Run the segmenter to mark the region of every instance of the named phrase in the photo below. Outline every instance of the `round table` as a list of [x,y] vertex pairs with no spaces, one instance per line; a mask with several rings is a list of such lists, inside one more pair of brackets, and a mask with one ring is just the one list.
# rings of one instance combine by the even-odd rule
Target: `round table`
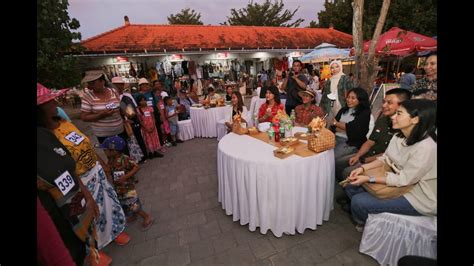
[[221,119],[225,118],[227,113],[232,112],[232,106],[225,106],[221,107],[217,107],[211,108],[206,109],[202,107],[190,107],[190,115],[193,126],[194,132],[194,137],[217,137],[217,132],[216,128],[217,122]]
[[276,147],[249,136],[230,133],[221,139],[218,145],[217,161],[218,165],[218,199],[227,215],[233,215],[233,221],[240,220],[241,225],[248,224],[251,231],[255,231],[256,227],[260,227],[260,233],[265,234],[270,229],[276,237],[281,237],[283,233],[290,234],[295,234],[295,229],[302,234],[306,228],[315,230],[317,226],[328,220],[330,212],[333,208],[333,198],[335,182],[335,168],[334,153],[332,149],[309,157],[302,157],[293,155],[285,159],[274,158],[273,151]]

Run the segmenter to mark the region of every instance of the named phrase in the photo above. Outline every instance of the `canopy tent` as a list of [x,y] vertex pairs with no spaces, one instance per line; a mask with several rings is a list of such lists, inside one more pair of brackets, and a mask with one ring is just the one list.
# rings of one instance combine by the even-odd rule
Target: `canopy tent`
[[[401,29],[397,27],[392,27],[391,29],[384,33],[380,35],[379,39],[377,43],[375,51],[376,55],[384,55],[407,56],[416,52],[431,52],[437,50],[437,40],[433,38],[412,32]],[[371,42],[371,40],[364,42],[364,52],[367,53]]]
[[319,45],[314,50],[307,54],[302,56],[300,59],[303,63],[310,63],[327,62],[336,59],[344,59],[349,57],[350,49],[341,49],[336,47],[336,45],[331,44],[327,43],[323,43]]

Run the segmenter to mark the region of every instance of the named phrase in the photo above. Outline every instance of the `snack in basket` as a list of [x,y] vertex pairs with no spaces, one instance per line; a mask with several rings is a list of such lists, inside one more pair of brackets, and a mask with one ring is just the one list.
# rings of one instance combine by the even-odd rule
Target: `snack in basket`
[[258,134],[259,132],[256,127],[250,127],[252,128],[248,128],[249,135],[250,134]]
[[309,128],[311,128],[311,132],[315,133],[320,131],[321,129],[326,127],[326,123],[325,120],[324,120],[319,117],[315,117],[317,118],[313,118],[311,122],[308,125]]
[[278,152],[276,153],[287,154],[291,152],[294,151],[294,148],[290,147],[283,147],[281,148],[280,148],[274,151]]
[[288,146],[293,145],[298,143],[298,138],[294,137],[286,137],[288,138],[284,138],[280,140],[280,144],[284,146]]
[[348,179],[342,180],[344,181],[339,182],[339,185],[344,188],[345,188],[345,186],[349,185],[347,184],[351,182],[351,180],[347,178]]

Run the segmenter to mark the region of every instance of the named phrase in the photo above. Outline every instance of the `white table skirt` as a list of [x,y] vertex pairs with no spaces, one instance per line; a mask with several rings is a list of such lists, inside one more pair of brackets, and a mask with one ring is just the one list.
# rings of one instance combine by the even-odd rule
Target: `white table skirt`
[[192,121],[190,119],[186,120],[178,121],[179,132],[178,133],[178,138],[181,140],[186,140],[193,139],[194,137],[194,130],[192,125]]
[[194,130],[194,137],[217,137],[216,124],[218,120],[225,118],[226,114],[227,113],[231,112],[231,106],[225,106],[223,107],[218,107],[206,109],[202,107],[199,108],[193,107],[190,108],[190,115]]
[[218,145],[218,199],[227,215],[233,215],[233,221],[240,220],[241,225],[249,224],[249,229],[254,232],[258,226],[262,234],[266,234],[267,230],[271,230],[275,236],[281,237],[283,233],[295,235],[295,229],[302,234],[306,228],[315,230],[317,226],[328,220],[330,212],[333,208],[333,197],[335,180],[334,163],[334,151],[330,150],[310,157],[301,157],[293,155],[285,159],[276,158],[273,154],[275,147],[249,136],[230,133],[221,139]]
[[[258,118],[258,112],[261,105],[266,102],[266,99],[264,98],[259,98],[258,94],[257,96],[252,97],[250,105],[250,111],[249,109],[250,114],[250,118],[254,118],[252,117]],[[249,127],[256,126],[256,122],[252,119],[250,119],[249,123]],[[286,99],[281,99],[281,102],[284,106],[286,102]]]
[[408,255],[413,255],[437,259],[437,218],[435,217],[401,215],[389,213],[380,213],[378,214],[369,214],[364,230],[359,249],[360,252],[369,255],[375,259],[382,265],[397,265],[398,260],[402,257]]

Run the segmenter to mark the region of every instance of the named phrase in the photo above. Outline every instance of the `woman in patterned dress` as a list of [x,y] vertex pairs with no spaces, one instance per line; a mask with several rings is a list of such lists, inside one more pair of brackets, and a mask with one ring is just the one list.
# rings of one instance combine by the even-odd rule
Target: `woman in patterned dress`
[[[68,150],[76,163],[75,173],[91,193],[99,208],[99,216],[96,220],[97,246],[99,250],[114,240],[118,245],[125,245],[130,241],[130,237],[124,232],[126,219],[122,208],[119,202],[115,191],[109,182],[111,181],[109,169],[104,169],[105,164],[101,157],[96,154],[88,137],[71,123],[58,117],[56,108],[57,104],[54,98],[50,100],[38,105],[38,119],[42,119],[47,129],[49,129]],[[37,86],[38,95],[45,95],[50,93],[48,89],[38,83]]]

